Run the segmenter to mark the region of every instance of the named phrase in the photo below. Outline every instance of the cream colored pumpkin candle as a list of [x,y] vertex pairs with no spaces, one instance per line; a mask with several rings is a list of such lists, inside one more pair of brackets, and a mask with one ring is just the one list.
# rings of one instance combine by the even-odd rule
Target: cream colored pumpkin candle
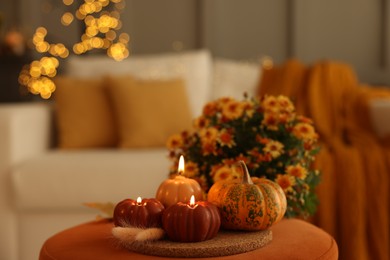
[[188,202],[193,194],[196,200],[200,200],[204,197],[200,186],[198,182],[193,179],[188,178],[184,176],[185,168],[184,157],[180,156],[177,176],[171,179],[168,179],[161,183],[157,191],[156,199],[160,201],[166,208],[179,202]]

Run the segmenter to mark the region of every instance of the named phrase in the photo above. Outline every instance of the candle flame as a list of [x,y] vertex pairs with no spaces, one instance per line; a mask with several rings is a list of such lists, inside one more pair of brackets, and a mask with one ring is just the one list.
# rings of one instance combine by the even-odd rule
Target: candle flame
[[179,175],[182,175],[183,174],[185,169],[184,157],[182,154],[179,159],[178,171]]
[[136,200],[138,205],[140,205],[142,201],[142,198],[140,197],[138,197],[137,200]]
[[190,206],[193,207],[194,207],[195,203],[195,198],[193,194],[190,199]]

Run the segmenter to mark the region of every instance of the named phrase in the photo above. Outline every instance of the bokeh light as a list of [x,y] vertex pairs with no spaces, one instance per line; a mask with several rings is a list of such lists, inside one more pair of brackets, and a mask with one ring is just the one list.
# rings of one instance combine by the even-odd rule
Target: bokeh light
[[69,12],[66,12],[66,14],[65,12],[61,18],[61,23],[66,26],[70,25],[73,22],[74,18],[73,14]]
[[18,80],[20,84],[26,86],[29,91],[30,92],[37,95],[39,94],[42,98],[47,99],[51,97],[51,95],[55,90],[55,86],[54,82],[50,79],[56,76],[59,63],[58,59],[51,57],[44,57],[39,60],[35,60],[28,65],[24,66],[19,76]]
[[23,67],[18,78],[19,83],[27,88],[29,92],[40,96],[45,99],[50,98],[55,89],[55,85],[52,79],[57,75],[57,70],[60,64],[57,58],[66,59],[69,55],[71,50],[75,55],[80,55],[95,49],[102,49],[106,50],[107,55],[117,61],[121,61],[129,56],[129,51],[128,47],[130,40],[129,34],[116,32],[122,28],[122,23],[120,19],[120,13],[125,7],[125,0],[84,0],[80,2],[72,0],[62,0],[63,4],[67,6],[78,4],[77,10],[73,12],[65,12],[60,18],[62,25],[67,26],[75,22],[75,18],[84,23],[85,29],[81,37],[79,42],[75,42],[70,48],[66,47],[63,43],[49,43],[46,39],[48,32],[46,28],[42,27],[38,27],[35,32],[32,39],[32,44],[37,52],[46,55],[52,55],[50,57],[45,56],[38,60],[34,60],[30,64]]

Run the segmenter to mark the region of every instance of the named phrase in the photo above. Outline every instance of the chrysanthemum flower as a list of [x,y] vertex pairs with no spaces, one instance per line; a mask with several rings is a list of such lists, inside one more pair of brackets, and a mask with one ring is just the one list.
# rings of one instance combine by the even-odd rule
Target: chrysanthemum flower
[[244,110],[242,104],[239,102],[233,99],[232,99],[222,104],[222,116],[227,119],[232,120],[236,119],[242,116]]
[[267,153],[272,154],[270,155],[274,158],[280,157],[279,156],[285,151],[283,150],[284,146],[283,144],[277,141],[272,140],[268,142],[263,149],[264,152]]
[[304,123],[313,124],[313,120],[309,118],[302,115],[298,115],[297,118],[298,121]]
[[168,149],[176,149],[182,146],[183,144],[183,139],[181,134],[175,134],[171,136],[170,136],[167,141],[166,145]]
[[218,142],[221,146],[226,146],[230,148],[231,148],[236,145],[233,134],[232,134],[228,131],[226,129],[222,129],[219,133],[217,140]]
[[203,143],[202,144],[201,151],[203,156],[213,155],[217,155],[218,154],[217,151],[216,142],[205,142]]
[[279,108],[279,105],[277,100],[276,97],[272,96],[266,96],[262,102],[262,105],[265,111],[268,112],[277,112]]
[[293,104],[289,98],[285,96],[281,95],[276,98],[280,111],[288,112],[292,112],[295,109]]
[[185,165],[185,175],[190,178],[197,176],[199,172],[199,169],[197,164],[191,161],[187,161]]
[[292,188],[295,184],[295,178],[291,176],[287,175],[278,174],[275,180],[285,192],[292,190]]
[[270,130],[277,131],[278,129],[278,117],[274,113],[270,113],[266,112],[265,114],[264,112],[264,117],[262,123],[262,124],[266,126],[266,128]]
[[235,161],[238,162],[238,161],[242,161],[246,164],[248,165],[250,160],[247,156],[244,156],[241,152],[239,155],[235,157]]
[[208,127],[210,123],[209,119],[208,119],[203,116],[201,116],[197,118],[194,121],[194,128],[196,129],[200,129]]
[[312,125],[311,125],[307,123],[297,123],[293,128],[293,133],[297,138],[305,140],[313,140],[317,139],[317,135]]
[[232,180],[240,178],[239,174],[230,167],[228,166],[223,166],[216,171],[214,177],[213,176],[213,181],[215,182],[223,180]]
[[260,143],[261,144],[267,144],[270,140],[270,139],[262,137],[261,135],[257,134],[256,137],[256,141]]
[[306,178],[307,174],[307,169],[303,167],[299,164],[295,165],[293,165],[287,166],[286,171],[287,174],[303,180]]
[[290,112],[281,112],[279,115],[278,119],[279,123],[284,124],[286,124],[294,120],[294,114]]
[[217,103],[213,101],[214,102],[210,102],[205,105],[203,109],[203,115],[208,116],[212,116],[216,114],[218,110],[218,105]]
[[214,127],[209,127],[201,129],[200,130],[199,132],[202,143],[205,143],[216,142],[218,136],[219,130]]
[[245,113],[247,117],[251,118],[251,116],[252,118],[255,112],[255,106],[253,102],[251,101],[243,101],[242,106]]

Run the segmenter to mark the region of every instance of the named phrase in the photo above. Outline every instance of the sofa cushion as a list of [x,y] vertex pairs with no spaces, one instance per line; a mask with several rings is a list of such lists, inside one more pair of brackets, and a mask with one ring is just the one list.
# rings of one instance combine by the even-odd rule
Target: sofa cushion
[[109,88],[115,110],[119,128],[119,147],[123,148],[158,147],[164,147],[169,136],[191,128],[192,117],[188,101],[188,96],[182,79],[160,80],[148,80],[136,79],[131,76],[118,76],[116,77],[108,77]]
[[54,95],[55,103],[56,120],[58,132],[58,140],[60,148],[85,148],[112,147],[116,145],[117,141],[117,136],[115,123],[112,114],[112,108],[107,95],[105,86],[102,79],[80,79],[69,77],[60,77],[55,79],[57,88]]
[[253,96],[256,94],[256,90],[261,74],[260,64],[255,62],[245,61],[241,61],[223,58],[215,58],[213,64],[213,77],[211,97],[212,100],[225,96],[229,96],[235,98],[239,100],[243,99],[243,94],[246,92],[249,96]]
[[185,82],[189,96],[192,115],[196,116],[200,115],[204,104],[209,101],[212,77],[211,53],[207,50],[198,50],[192,51],[160,54],[138,55],[133,55],[126,59],[120,62],[115,61],[105,56],[93,56],[85,57],[71,56],[67,59],[67,63],[65,69],[65,73],[71,76],[84,77],[90,78],[109,74],[114,75],[132,74],[136,77],[144,79],[162,79],[183,78]]
[[120,150],[116,149],[84,150],[69,151],[65,150],[54,150],[23,162],[15,166],[11,175],[13,188],[15,195],[15,203],[19,210],[75,210],[83,208],[82,203],[87,202],[117,202],[125,198],[135,198],[139,196],[147,198],[154,197],[160,183],[167,178],[170,164],[165,148],[153,149]]

